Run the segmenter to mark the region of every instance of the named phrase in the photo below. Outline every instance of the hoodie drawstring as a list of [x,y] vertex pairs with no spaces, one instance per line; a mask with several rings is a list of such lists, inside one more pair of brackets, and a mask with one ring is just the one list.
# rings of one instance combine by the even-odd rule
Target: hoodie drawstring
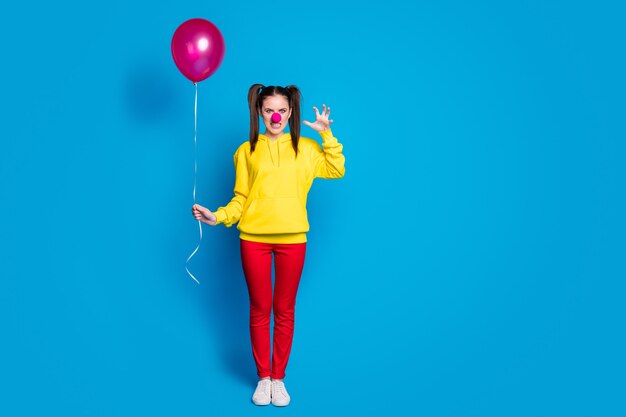
[[[269,151],[273,166],[277,166],[276,165],[274,161],[273,156],[271,149],[270,140],[266,140],[266,141],[268,145],[268,151]],[[280,147],[278,139],[276,139],[275,142],[277,143],[278,151],[278,167],[280,167]]]

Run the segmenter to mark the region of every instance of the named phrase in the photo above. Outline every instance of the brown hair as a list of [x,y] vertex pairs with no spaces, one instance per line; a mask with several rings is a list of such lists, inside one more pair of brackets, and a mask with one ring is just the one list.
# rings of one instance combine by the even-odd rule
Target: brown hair
[[294,85],[290,85],[286,87],[276,86],[264,86],[261,84],[253,84],[250,88],[248,94],[248,100],[250,112],[250,137],[251,153],[255,150],[259,132],[259,117],[261,112],[264,99],[269,96],[278,95],[283,95],[287,99],[292,111],[289,119],[289,123],[292,145],[297,157],[298,149],[298,144],[300,136],[300,108],[301,94],[299,89]]

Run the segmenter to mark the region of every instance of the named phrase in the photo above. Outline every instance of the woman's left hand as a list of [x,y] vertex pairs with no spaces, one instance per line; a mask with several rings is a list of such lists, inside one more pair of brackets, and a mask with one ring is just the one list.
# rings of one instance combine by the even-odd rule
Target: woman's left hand
[[316,121],[312,123],[305,120],[303,123],[310,127],[319,132],[329,129],[331,124],[334,120],[329,120],[330,107],[327,108],[323,103],[323,110],[321,115],[318,110],[314,105],[313,108],[316,114]]

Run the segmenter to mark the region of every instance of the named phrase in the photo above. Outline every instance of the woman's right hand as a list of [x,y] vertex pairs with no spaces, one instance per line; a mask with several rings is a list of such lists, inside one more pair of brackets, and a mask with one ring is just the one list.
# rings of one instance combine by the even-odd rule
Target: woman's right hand
[[192,207],[192,214],[196,219],[212,226],[214,226],[217,224],[216,217],[210,210],[198,204],[194,204]]

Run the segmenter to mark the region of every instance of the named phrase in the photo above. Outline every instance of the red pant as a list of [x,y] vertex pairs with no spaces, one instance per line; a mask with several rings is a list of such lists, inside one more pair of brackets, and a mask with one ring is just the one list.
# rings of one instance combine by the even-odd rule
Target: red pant
[[[306,243],[288,244],[275,244],[254,242],[240,239],[241,256],[244,275],[247,283],[250,301],[250,332],[253,354],[259,377],[284,378],[285,372],[291,349],[294,330],[294,321],[296,296],[305,258]],[[274,312],[274,342],[272,360],[272,368],[270,368],[270,314],[273,306]],[[272,253],[274,254],[275,270],[275,289],[272,297],[272,282],[271,275]]]

